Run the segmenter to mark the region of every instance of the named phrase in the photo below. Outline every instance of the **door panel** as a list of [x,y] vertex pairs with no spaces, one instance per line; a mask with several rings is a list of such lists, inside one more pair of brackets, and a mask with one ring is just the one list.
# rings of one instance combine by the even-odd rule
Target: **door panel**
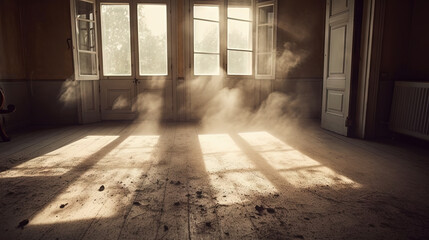
[[99,89],[99,85],[100,81],[96,80],[90,81],[92,80],[86,80],[84,81],[79,81],[80,86],[81,106],[80,104],[81,110],[81,123],[85,124],[88,123],[98,122],[100,119],[99,100],[100,102]]
[[351,67],[353,40],[354,0],[327,0],[327,9],[325,35],[325,56],[323,90],[322,117],[322,127],[343,135],[348,135],[348,129],[346,125],[346,121],[349,114],[350,82],[351,78]]
[[136,118],[135,107],[135,83],[131,80],[102,80],[101,83],[101,99],[102,115],[102,119],[107,120],[130,120]]

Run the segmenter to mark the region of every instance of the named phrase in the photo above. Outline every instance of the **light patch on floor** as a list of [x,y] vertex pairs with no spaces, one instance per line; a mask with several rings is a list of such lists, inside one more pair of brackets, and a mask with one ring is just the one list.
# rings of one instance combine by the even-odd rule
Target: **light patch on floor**
[[[139,186],[143,174],[142,167],[151,162],[152,154],[156,147],[158,142],[159,136],[131,136],[128,137],[99,161],[90,168],[85,171],[76,181],[72,183],[50,203],[30,220],[30,225],[35,225],[50,224],[111,217],[124,210],[123,208],[132,204],[135,195],[135,191]],[[99,189],[103,184],[104,190],[99,192]],[[60,209],[61,204],[67,204],[64,208]]]
[[0,173],[0,178],[36,177],[43,176],[59,176],[64,174],[79,164],[84,160],[96,152],[101,148],[118,138],[118,136],[88,136],[53,151],[34,158],[6,171]]
[[206,170],[209,175],[211,185],[215,189],[217,201],[221,204],[230,205],[248,200],[246,196],[250,196],[256,190],[260,193],[267,194],[275,191],[275,187],[258,171],[245,153],[239,148],[228,134],[206,134],[198,136]]
[[237,134],[242,138],[263,158],[274,168],[278,171],[281,176],[295,187],[300,188],[307,188],[317,186],[329,186],[335,188],[349,187],[354,188],[359,188],[361,185],[323,165],[317,161],[304,154],[278,139],[267,132],[248,132]]

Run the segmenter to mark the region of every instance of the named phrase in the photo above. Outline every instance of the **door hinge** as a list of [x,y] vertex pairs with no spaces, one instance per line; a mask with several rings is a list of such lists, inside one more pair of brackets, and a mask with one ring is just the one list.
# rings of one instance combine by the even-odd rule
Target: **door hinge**
[[347,117],[345,122],[345,126],[347,127],[351,127],[353,124],[352,119],[349,117]]

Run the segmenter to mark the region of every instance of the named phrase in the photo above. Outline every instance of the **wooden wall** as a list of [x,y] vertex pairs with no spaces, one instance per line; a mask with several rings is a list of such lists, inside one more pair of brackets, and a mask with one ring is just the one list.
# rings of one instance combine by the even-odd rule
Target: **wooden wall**
[[25,70],[24,51],[21,27],[22,25],[20,17],[20,2],[15,0],[1,0],[0,3],[0,70],[0,80],[19,80],[25,78]]

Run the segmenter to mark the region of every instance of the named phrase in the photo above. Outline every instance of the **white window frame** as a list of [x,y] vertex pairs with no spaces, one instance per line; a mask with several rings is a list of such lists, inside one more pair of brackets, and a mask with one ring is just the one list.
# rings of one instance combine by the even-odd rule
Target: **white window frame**
[[[133,19],[130,20],[135,22],[131,24],[132,28],[134,25],[135,31],[132,35],[133,40],[132,49],[134,48],[134,52],[135,52],[134,56],[135,62],[131,65],[136,65],[134,68],[136,79],[143,80],[161,79],[168,80],[172,78],[173,69],[172,56],[172,36],[173,38],[172,31],[171,20],[172,16],[171,11],[171,0],[135,0],[131,2],[136,5],[131,6],[132,15]],[[140,65],[139,52],[138,29],[138,16],[137,14],[138,4],[166,4],[167,8],[166,17],[167,15],[167,75],[140,75]]]
[[[100,66],[99,68],[98,46],[99,42],[98,41],[97,9],[96,5],[95,0],[70,0],[71,17],[72,29],[72,33],[73,53],[75,80],[99,80],[100,73],[99,72]],[[78,33],[78,21],[92,22],[94,25],[94,35],[95,52],[83,50],[79,50]],[[96,75],[80,75],[80,54],[81,52],[85,53],[94,54],[95,56],[96,71]],[[92,20],[79,18],[77,17],[76,6],[77,1],[87,2],[93,4],[94,14],[94,19]]]
[[[171,14],[171,0],[97,0],[97,5],[101,10],[101,5],[128,5],[130,9],[130,33],[131,55],[131,75],[104,75],[103,68],[103,55],[101,50],[99,54],[100,69],[101,75],[103,79],[118,80],[155,80],[162,79],[167,80],[172,79],[173,67],[172,50],[171,48],[173,36],[172,37]],[[139,68],[139,59],[138,26],[137,5],[140,4],[166,4],[167,6],[167,62],[168,66],[167,67],[168,72],[167,75],[140,75]],[[100,36],[101,36],[101,16],[98,16],[99,28],[99,32]],[[100,37],[98,41],[100,46],[102,46],[102,38]]]
[[[222,34],[222,32],[225,28],[224,27],[225,22],[224,17],[224,2],[219,0],[219,1],[213,0],[215,1],[203,1],[191,1],[189,8],[190,32],[190,36],[189,41],[190,39],[189,57],[190,61],[191,75],[195,78],[204,78],[208,79],[215,78],[222,78],[226,71],[224,70],[226,66],[225,67],[224,52],[225,52],[224,41]],[[194,54],[195,54],[194,49],[194,5],[205,6],[219,6],[219,74],[215,75],[195,75]]]
[[[255,75],[254,63],[255,61],[255,0],[251,0],[251,20],[249,21],[233,18],[228,17],[228,13],[229,1],[225,0],[225,6],[224,4],[225,14],[225,30],[226,28],[224,40],[225,38],[225,47],[224,56],[226,65],[225,66],[225,74],[226,74],[228,78],[237,78],[241,79],[246,78],[253,78]],[[252,46],[251,50],[235,49],[229,49],[227,44],[228,40],[228,27],[227,23],[229,19],[246,22],[250,22],[251,24],[251,35],[252,33],[251,39],[252,41],[251,46]],[[251,58],[252,63],[251,64],[251,74],[228,74],[228,51],[230,51],[231,50],[233,51],[250,52],[252,57]],[[234,5],[231,4],[231,6],[234,6]],[[241,5],[236,5],[236,6],[240,6]]]
[[[255,79],[275,79],[276,71],[276,58],[277,36],[277,0],[271,0],[273,1],[268,1],[258,2],[256,6],[255,33],[256,31],[255,56],[254,68],[255,74]],[[259,26],[261,26],[261,24],[259,24],[259,8],[267,7],[268,6],[273,6],[273,8],[274,16],[272,25],[273,29],[273,34],[272,38],[273,40],[271,52],[272,56],[272,59],[271,74],[267,75],[264,75],[258,74],[258,57],[259,53],[258,49],[259,33]]]
[[[133,19],[132,21],[133,15],[131,5],[132,5],[132,1],[130,0],[126,1],[122,0],[97,0],[97,6],[101,11],[101,5],[127,5],[129,6],[130,16],[130,40],[131,62],[131,75],[105,75],[104,73],[103,58],[103,51],[99,52],[100,71],[102,79],[117,80],[131,80],[135,79],[135,67],[134,60],[135,58],[133,48],[133,42],[134,34],[135,34],[132,29],[133,29]],[[101,14],[98,14],[98,18],[99,30],[98,32],[100,37],[98,43],[102,50],[103,43],[101,29]]]

